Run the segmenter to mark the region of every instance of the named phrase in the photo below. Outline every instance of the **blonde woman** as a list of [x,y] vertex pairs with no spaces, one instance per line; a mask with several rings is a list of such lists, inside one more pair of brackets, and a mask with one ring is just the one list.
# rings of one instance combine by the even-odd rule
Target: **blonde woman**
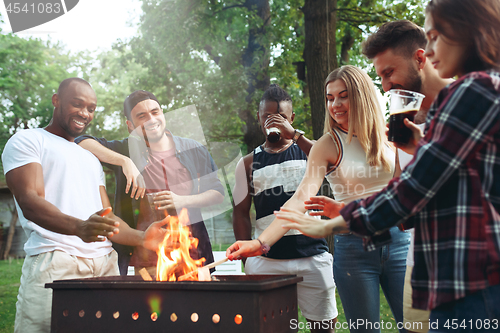
[[[316,195],[325,176],[330,183],[333,192],[338,202],[335,210],[354,200],[366,197],[383,189],[393,177],[395,156],[386,139],[384,118],[377,99],[375,88],[369,76],[359,68],[347,65],[337,69],[328,75],[325,84],[326,108],[324,135],[315,143],[310,153],[305,176],[294,195],[283,207],[306,212],[304,202]],[[334,265],[335,278],[346,316],[347,321],[365,324],[350,326],[351,332],[380,332],[380,312],[379,285],[383,289],[396,320],[402,322],[402,302],[406,257],[411,236],[395,227],[391,231],[393,242],[373,252],[364,252],[362,239],[349,233],[335,236]],[[228,258],[234,259],[265,254],[269,247],[282,237],[287,230],[281,227],[285,220],[275,219],[272,223],[256,240],[235,242],[227,251]],[[309,213],[311,215],[331,215],[326,211]],[[315,202],[327,199],[318,197]]]

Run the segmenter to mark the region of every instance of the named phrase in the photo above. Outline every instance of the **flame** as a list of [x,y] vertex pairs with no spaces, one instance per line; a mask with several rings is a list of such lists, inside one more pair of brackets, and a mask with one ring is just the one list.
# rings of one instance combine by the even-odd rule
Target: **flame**
[[157,281],[177,281],[179,277],[194,271],[190,276],[188,280],[198,281],[198,267],[202,267],[205,261],[205,257],[198,260],[192,259],[189,253],[190,248],[197,248],[198,244],[198,239],[191,236],[190,230],[187,226],[189,223],[189,219],[187,209],[183,208],[179,216],[171,216],[169,222],[166,226],[167,232],[164,239],[157,252],[158,257],[157,266]]

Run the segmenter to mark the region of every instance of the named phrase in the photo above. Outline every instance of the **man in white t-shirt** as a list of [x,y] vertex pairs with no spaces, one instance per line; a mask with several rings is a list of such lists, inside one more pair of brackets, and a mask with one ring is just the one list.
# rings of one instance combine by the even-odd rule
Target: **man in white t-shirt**
[[24,248],[27,255],[23,267],[16,309],[15,332],[50,332],[52,289],[46,289],[45,284],[55,280],[115,275],[119,275],[116,252],[112,249],[110,239],[119,243],[156,249],[165,232],[161,227],[165,222],[154,223],[146,232],[134,230],[110,212],[106,215],[104,207],[111,206],[105,190],[104,174],[99,159],[73,142],[74,138],[81,134],[93,118],[96,107],[96,96],[90,85],[84,80],[77,78],[68,78],[61,83],[57,92],[51,97],[54,108],[53,117],[48,127],[20,131],[10,138],[5,147],[2,158],[7,184],[14,195],[16,206],[21,224],[28,238]]

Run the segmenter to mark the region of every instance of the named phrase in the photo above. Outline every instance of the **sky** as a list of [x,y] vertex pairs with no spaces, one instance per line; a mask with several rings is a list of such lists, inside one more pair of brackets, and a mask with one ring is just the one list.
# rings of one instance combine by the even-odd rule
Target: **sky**
[[[141,12],[141,0],[80,0],[74,8],[63,15],[53,20],[33,28],[15,34],[21,37],[31,37],[40,38],[44,40],[50,39],[54,41],[58,40],[65,44],[68,50],[76,52],[85,50],[96,51],[102,51],[106,49],[110,49],[113,42],[120,38],[127,39],[135,35]],[[12,32],[8,19],[4,1],[0,1],[0,12],[5,23],[0,24],[3,33],[7,33]]]

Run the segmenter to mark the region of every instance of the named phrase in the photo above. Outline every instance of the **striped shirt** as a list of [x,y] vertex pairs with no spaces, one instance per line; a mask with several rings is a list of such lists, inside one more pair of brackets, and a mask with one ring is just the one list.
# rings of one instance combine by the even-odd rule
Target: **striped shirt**
[[433,309],[444,303],[457,300],[475,292],[500,283],[500,76],[498,72],[473,72],[459,79],[442,90],[432,105],[427,118],[425,137],[420,141],[414,158],[399,177],[392,180],[384,190],[366,199],[353,202],[345,207],[341,213],[352,231],[367,238],[366,245],[370,249],[391,240],[385,231],[392,226],[405,222],[407,227],[413,225],[415,229],[415,264],[412,276],[413,298],[413,307],[423,309]]
[[[298,145],[294,143],[284,151],[279,153],[274,154],[268,153],[259,146],[254,150],[252,168],[252,181],[251,186],[253,190],[253,198],[256,211],[255,239],[271,224],[275,217],[273,213],[281,208],[293,195],[301,181],[305,173],[307,158]],[[305,236],[295,230],[290,230],[277,242],[273,245],[267,255],[267,257],[275,259],[293,259],[313,256],[328,251],[325,239],[316,239]]]

